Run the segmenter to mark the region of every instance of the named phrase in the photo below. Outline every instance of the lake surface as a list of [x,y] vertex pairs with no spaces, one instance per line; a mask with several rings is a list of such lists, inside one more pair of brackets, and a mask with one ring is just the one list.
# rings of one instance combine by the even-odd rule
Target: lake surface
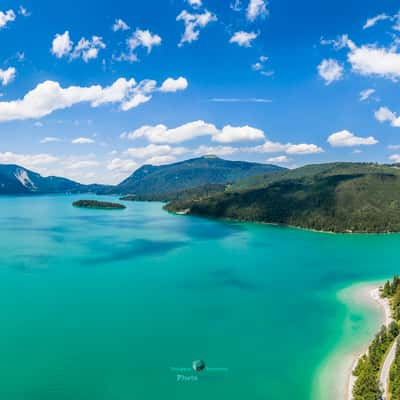
[[[368,340],[378,324],[378,312],[355,305],[349,305],[338,296],[342,289],[357,282],[384,280],[400,270],[399,255],[400,235],[331,235],[286,228],[250,224],[228,223],[167,214],[159,203],[127,203],[127,210],[90,210],[73,208],[70,203],[85,196],[41,196],[37,197],[0,197],[0,398],[10,400],[46,400],[205,399],[330,400],[331,395],[318,376],[329,358],[357,340]],[[211,370],[202,374],[177,370],[190,367],[195,359],[204,359]],[[184,375],[186,380],[177,382],[177,375]]]

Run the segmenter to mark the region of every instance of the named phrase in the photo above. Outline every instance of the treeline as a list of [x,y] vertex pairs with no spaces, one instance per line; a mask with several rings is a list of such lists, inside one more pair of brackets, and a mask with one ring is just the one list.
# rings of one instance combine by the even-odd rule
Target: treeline
[[[395,320],[398,321],[400,320],[400,279],[398,275],[395,275],[392,282],[388,281],[386,282],[382,291],[382,297],[389,298],[392,311],[392,315]],[[400,400],[400,344],[397,342],[395,358],[391,367],[390,371],[389,380],[390,400]]]
[[353,389],[353,394],[354,400],[380,400],[382,396],[382,391],[379,384],[379,374],[387,352],[399,332],[398,324],[393,321],[388,328],[386,326],[382,326],[379,332],[375,337],[368,349],[368,353],[361,358],[353,372],[353,375],[357,377]]
[[393,400],[400,400],[400,345],[398,342],[396,348],[396,353],[395,358],[390,370],[389,380],[390,399]]

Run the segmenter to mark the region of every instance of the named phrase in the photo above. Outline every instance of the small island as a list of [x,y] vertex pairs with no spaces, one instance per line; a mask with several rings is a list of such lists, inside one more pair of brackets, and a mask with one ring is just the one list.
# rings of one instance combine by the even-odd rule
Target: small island
[[93,200],[78,200],[80,201],[75,201],[73,204],[74,207],[82,208],[97,209],[125,209],[126,207],[127,206],[121,204],[109,202]]

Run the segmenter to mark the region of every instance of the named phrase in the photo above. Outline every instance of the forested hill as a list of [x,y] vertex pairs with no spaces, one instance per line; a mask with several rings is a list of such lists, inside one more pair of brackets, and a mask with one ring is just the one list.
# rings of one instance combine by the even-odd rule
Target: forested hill
[[193,197],[189,200],[171,202],[167,208],[172,211],[185,210],[197,215],[289,225],[311,229],[338,232],[387,232],[400,231],[400,169],[396,166],[389,166],[373,164],[334,163],[330,164],[311,165],[296,169],[246,179],[231,186],[223,192],[199,199]]
[[114,188],[113,192],[121,194],[131,194],[143,197],[143,196],[160,198],[165,193],[169,194],[205,185],[232,183],[247,177],[285,170],[284,168],[273,165],[238,161],[229,161],[213,156],[205,156],[198,158],[192,159],[172,164],[157,166],[146,165],[138,169],[129,177]]

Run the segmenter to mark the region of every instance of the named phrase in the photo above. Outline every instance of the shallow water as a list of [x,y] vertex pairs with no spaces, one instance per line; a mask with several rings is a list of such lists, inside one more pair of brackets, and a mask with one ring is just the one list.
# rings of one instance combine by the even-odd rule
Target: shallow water
[[[357,306],[351,307],[338,299],[338,291],[356,282],[386,279],[398,270],[398,252],[400,235],[332,235],[272,226],[220,222],[165,213],[160,203],[127,203],[127,210],[89,210],[73,208],[71,204],[78,196],[41,196],[37,197],[0,197],[0,398],[10,400],[188,399],[228,399],[308,400],[315,396],[316,378],[328,356],[353,343],[355,336],[367,340],[379,320],[376,311]],[[195,359],[204,359],[210,371],[197,375],[193,372],[177,372],[172,368],[189,368]],[[184,375],[185,379],[177,382],[177,374]]]

